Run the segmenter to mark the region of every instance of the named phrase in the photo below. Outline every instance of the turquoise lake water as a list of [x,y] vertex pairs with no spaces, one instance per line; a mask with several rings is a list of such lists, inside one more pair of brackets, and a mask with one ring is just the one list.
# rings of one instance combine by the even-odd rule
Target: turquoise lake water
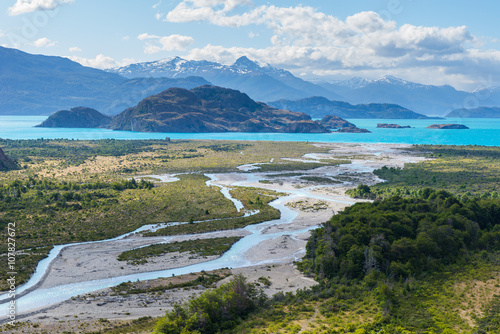
[[[126,131],[116,131],[104,129],[45,128],[35,128],[34,126],[41,123],[48,116],[0,116],[0,138],[9,139],[36,139],[40,138],[53,139],[57,138],[74,139],[105,139],[109,138],[120,139],[163,139],[167,137],[174,139],[205,139],[238,140],[296,141],[322,142],[389,143],[422,144],[471,145],[500,146],[500,119],[462,119],[428,120],[353,119],[348,120],[361,128],[365,128],[373,132],[364,134],[350,133],[309,134],[257,133],[146,133]],[[455,123],[467,125],[470,130],[445,130],[425,129],[430,124],[448,124]],[[401,125],[411,125],[412,129],[376,129],[377,123],[395,123]]]

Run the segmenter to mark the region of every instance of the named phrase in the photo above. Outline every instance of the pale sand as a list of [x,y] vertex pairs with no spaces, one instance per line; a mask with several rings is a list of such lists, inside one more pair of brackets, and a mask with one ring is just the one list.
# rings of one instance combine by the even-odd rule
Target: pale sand
[[[358,201],[344,195],[345,191],[362,183],[370,185],[382,181],[369,171],[383,166],[394,167],[403,167],[405,163],[422,161],[424,159],[395,149],[406,145],[378,144],[315,144],[332,149],[330,154],[307,155],[307,158],[325,159],[356,155],[356,159],[352,159],[352,165],[328,167],[301,172],[309,176],[342,175],[343,184],[317,186],[295,177],[273,179],[271,185],[257,182],[244,183],[245,185],[285,192],[292,192],[298,189],[309,192],[310,196],[294,196],[288,201],[287,206],[297,210],[298,214],[291,224],[271,226],[262,233],[271,233],[300,230],[309,227],[317,226],[329,219],[331,215]],[[48,275],[40,287],[50,287],[69,283],[123,275],[131,273],[152,271],[179,267],[210,260],[214,258],[193,258],[185,254],[170,254],[157,258],[144,265],[134,266],[116,260],[117,255],[128,249],[156,242],[164,238],[146,238],[135,235],[124,240],[68,247],[53,263]],[[173,303],[184,301],[194,293],[199,293],[204,290],[183,290],[169,291],[163,295],[135,295],[128,299],[109,296],[110,289],[104,289],[101,297],[89,297],[83,300],[69,300],[25,317],[20,320],[39,323],[41,327],[47,330],[51,328],[56,332],[73,329],[85,322],[91,326],[98,318],[121,320],[134,319],[144,316],[161,316],[172,307]],[[304,289],[316,284],[311,278],[305,277],[294,268],[293,263],[304,255],[309,232],[305,232],[296,237],[292,237],[286,234],[260,243],[244,254],[247,259],[261,264],[250,267],[233,269],[234,274],[242,274],[255,283],[259,277],[267,277],[271,282],[271,286],[264,289],[267,295],[271,295],[277,292],[292,292],[298,289]],[[237,230],[171,238],[178,241],[195,238],[211,238],[225,236],[243,236],[248,232]],[[234,182],[246,180],[246,174],[230,173],[218,176],[222,184],[228,185]],[[310,208],[317,202],[323,209],[315,210]],[[56,330],[53,323],[58,321],[60,327]]]
[[124,261],[118,261],[117,257],[124,251],[139,247],[164,241],[178,241],[215,238],[226,236],[244,236],[249,233],[240,229],[228,231],[208,233],[201,235],[190,235],[170,237],[144,237],[137,235],[121,240],[107,242],[70,246],[64,249],[52,263],[48,274],[39,288],[47,288],[72,283],[86,281],[90,279],[99,279],[126,275],[136,273],[156,271],[186,266],[215,259],[217,256],[201,257],[195,257],[188,253],[170,253],[166,255],[149,258],[147,263],[139,265],[131,265]]

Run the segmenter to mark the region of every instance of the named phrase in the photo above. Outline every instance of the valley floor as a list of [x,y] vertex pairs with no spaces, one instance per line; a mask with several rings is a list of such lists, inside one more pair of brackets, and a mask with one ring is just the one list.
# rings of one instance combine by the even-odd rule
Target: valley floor
[[[321,161],[340,157],[350,159],[352,163],[338,166],[327,166],[300,172],[263,173],[255,170],[249,173],[229,173],[217,175],[217,184],[228,187],[245,186],[274,190],[286,194],[283,204],[298,214],[289,224],[268,223],[258,233],[274,235],[251,247],[242,255],[249,265],[229,270],[233,274],[242,274],[251,282],[265,282],[264,290],[267,295],[305,289],[317,283],[310,278],[304,277],[292,264],[303,256],[309,233],[306,229],[315,227],[328,220],[332,215],[357,201],[345,195],[345,191],[361,183],[371,185],[382,181],[371,172],[383,166],[394,167],[403,167],[405,163],[422,161],[424,159],[404,150],[405,145],[382,144],[315,144],[330,149],[329,153],[304,155],[304,159]],[[123,322],[143,317],[162,317],[172,306],[206,290],[202,285],[189,288],[175,288],[163,292],[137,293],[117,293],[111,288],[102,290],[18,315],[19,322],[16,328],[3,327],[5,333],[39,332],[56,333],[67,331],[74,332],[96,331],[118,325]],[[185,253],[171,253],[156,257],[144,264],[131,264],[117,260],[117,256],[124,251],[166,240],[170,242],[176,241],[213,238],[225,236],[246,236],[250,234],[246,228],[193,235],[186,235],[171,237],[146,237],[136,234],[120,240],[85,244],[66,247],[52,263],[38,289],[50,288],[71,283],[83,282],[130,274],[176,268],[214,260],[215,256],[203,257]],[[141,282],[145,285],[167,284],[173,280],[185,280],[186,275]],[[325,177],[336,181],[331,183],[320,183]],[[225,277],[219,284],[229,280]]]

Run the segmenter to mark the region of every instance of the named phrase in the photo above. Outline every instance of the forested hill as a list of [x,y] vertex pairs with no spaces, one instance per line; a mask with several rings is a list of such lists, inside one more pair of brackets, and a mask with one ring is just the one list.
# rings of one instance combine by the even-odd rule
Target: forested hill
[[500,250],[500,199],[472,199],[462,202],[446,191],[434,191],[427,188],[422,190],[419,198],[406,198],[394,197],[372,203],[358,203],[335,216],[321,228],[314,231],[307,245],[307,253],[300,266],[304,271],[312,274],[319,279],[328,278],[362,279],[366,276],[375,273],[397,279],[410,277],[438,270],[445,266],[453,263],[467,252],[481,250]]

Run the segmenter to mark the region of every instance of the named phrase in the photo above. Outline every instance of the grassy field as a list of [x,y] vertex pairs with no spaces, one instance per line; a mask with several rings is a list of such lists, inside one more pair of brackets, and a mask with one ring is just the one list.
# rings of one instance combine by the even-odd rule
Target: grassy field
[[233,171],[237,166],[252,163],[265,163],[274,158],[281,168],[287,168],[281,165],[295,165],[293,161],[279,161],[279,157],[298,158],[307,153],[321,153],[327,151],[307,143],[277,142],[269,142],[265,141],[253,142],[224,141],[150,140],[115,140],[111,139],[91,141],[63,140],[0,140],[0,146],[8,156],[17,161],[22,170],[0,174],[0,180],[12,177],[26,177],[35,174],[46,177],[56,177],[60,179],[83,180],[91,176],[112,179],[118,175],[158,173],[207,172],[222,172]]
[[216,221],[200,222],[193,224],[176,225],[160,229],[154,232],[143,233],[146,236],[159,236],[191,234],[217,231],[241,228],[246,226],[280,218],[280,211],[270,206],[268,203],[279,197],[280,193],[268,190],[248,187],[236,187],[230,191],[232,196],[242,202],[246,210],[258,211],[258,213],[247,217],[236,217],[223,219]]

